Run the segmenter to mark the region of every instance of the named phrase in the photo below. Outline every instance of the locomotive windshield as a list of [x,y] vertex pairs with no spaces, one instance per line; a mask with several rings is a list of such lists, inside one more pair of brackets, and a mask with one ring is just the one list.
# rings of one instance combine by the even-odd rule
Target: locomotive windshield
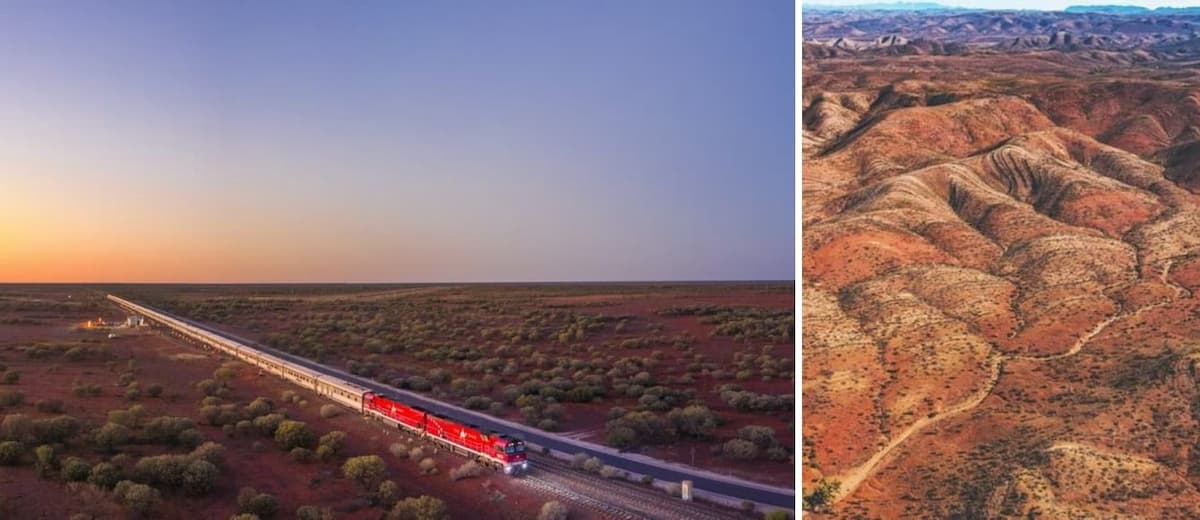
[[516,454],[525,452],[525,447],[523,441],[513,441],[508,444],[505,448],[505,452],[508,454]]

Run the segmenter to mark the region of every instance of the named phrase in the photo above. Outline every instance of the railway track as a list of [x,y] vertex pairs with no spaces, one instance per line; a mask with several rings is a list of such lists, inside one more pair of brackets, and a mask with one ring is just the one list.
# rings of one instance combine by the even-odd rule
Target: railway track
[[743,520],[745,516],[701,503],[688,502],[668,497],[660,490],[644,487],[621,480],[608,479],[572,468],[567,464],[552,457],[536,455],[531,457],[531,471],[519,479],[520,482],[538,491],[562,497],[607,517],[631,520],[636,519]]

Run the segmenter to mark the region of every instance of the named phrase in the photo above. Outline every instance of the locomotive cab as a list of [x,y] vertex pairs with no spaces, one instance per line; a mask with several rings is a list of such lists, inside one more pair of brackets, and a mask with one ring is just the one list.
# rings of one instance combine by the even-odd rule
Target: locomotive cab
[[526,457],[525,444],[522,440],[509,437],[506,435],[501,435],[496,438],[496,451],[500,454],[504,461],[504,470],[506,474],[511,474],[528,469],[529,464]]

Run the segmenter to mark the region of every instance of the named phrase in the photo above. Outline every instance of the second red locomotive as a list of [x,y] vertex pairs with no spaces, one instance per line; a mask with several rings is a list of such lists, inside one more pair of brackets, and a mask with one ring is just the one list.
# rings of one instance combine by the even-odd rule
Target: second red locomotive
[[443,416],[428,412],[418,407],[411,407],[389,396],[366,392],[363,396],[362,413],[375,415],[393,421],[399,427],[445,445],[453,450],[475,458],[480,463],[503,470],[508,475],[528,468],[524,442],[505,435],[481,430],[473,425],[465,425]]

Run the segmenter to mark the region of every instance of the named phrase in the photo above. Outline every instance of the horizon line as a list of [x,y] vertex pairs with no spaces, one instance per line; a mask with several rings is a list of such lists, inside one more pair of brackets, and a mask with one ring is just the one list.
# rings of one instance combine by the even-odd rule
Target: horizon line
[[555,285],[578,284],[645,284],[668,283],[694,284],[745,283],[795,283],[795,279],[663,279],[661,280],[581,280],[571,281],[567,280],[487,281],[446,281],[424,282],[368,281],[242,281],[238,282],[158,281],[149,282],[143,281],[96,281],[18,282],[0,281],[0,286],[31,285],[210,285],[214,286],[219,285]]

